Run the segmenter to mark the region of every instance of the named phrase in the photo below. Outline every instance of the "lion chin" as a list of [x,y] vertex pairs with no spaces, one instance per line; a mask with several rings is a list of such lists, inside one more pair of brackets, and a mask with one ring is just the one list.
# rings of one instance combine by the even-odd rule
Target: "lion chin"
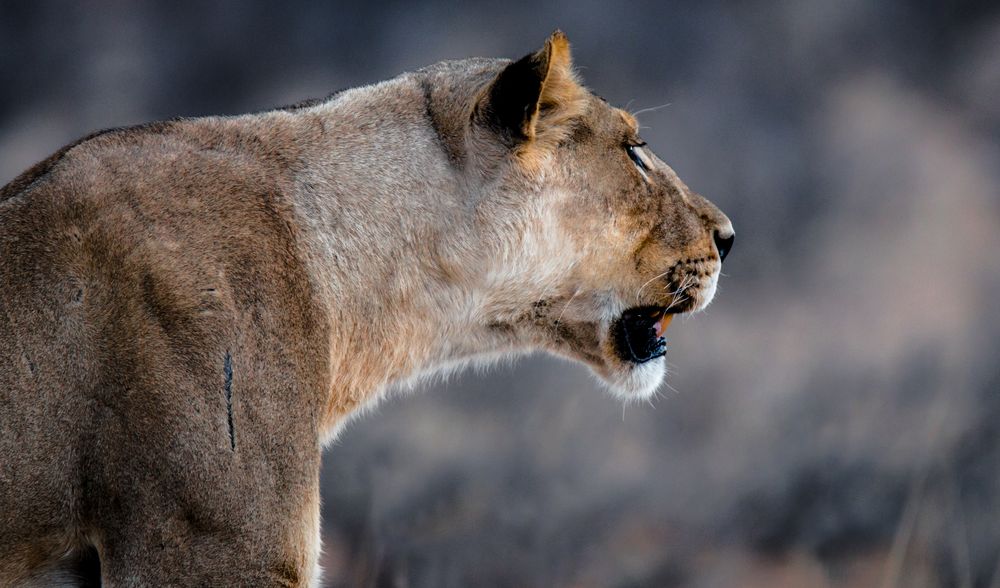
[[596,366],[590,366],[605,386],[615,397],[627,402],[636,401],[645,401],[653,396],[663,382],[667,374],[667,364],[664,356],[659,357],[639,364],[622,362],[616,359],[612,365]]
[[674,315],[664,313],[661,307],[645,306],[623,311],[615,320],[599,323],[576,323],[572,329],[566,329],[559,344],[546,346],[551,353],[586,365],[610,393],[622,401],[644,401],[654,396],[667,374],[665,331]]
[[[595,343],[587,353],[578,355],[574,358],[588,365],[599,379],[613,395],[624,401],[645,401],[654,395],[663,382],[668,372],[666,360],[667,346],[666,332],[676,314],[668,307],[656,305],[644,305],[629,308],[623,311],[614,319],[596,327],[597,334]],[[685,312],[701,310],[710,302],[710,296],[692,296],[686,304],[681,305]]]

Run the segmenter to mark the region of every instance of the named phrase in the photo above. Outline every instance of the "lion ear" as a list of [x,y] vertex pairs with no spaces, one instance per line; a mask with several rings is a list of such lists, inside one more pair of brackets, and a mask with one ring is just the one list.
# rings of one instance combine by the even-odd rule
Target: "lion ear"
[[493,81],[476,106],[476,114],[482,123],[494,129],[511,146],[533,141],[571,116],[576,116],[582,108],[582,98],[585,92],[578,82],[573,71],[569,42],[561,31],[556,31],[547,40],[541,49],[506,66]]

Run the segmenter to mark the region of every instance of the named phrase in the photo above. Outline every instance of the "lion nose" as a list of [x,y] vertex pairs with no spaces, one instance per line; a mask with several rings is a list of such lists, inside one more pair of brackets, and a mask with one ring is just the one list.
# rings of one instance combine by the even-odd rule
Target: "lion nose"
[[720,257],[720,263],[725,260],[733,245],[735,237],[735,233],[730,231],[728,235],[724,236],[721,231],[715,230],[713,234],[714,241]]

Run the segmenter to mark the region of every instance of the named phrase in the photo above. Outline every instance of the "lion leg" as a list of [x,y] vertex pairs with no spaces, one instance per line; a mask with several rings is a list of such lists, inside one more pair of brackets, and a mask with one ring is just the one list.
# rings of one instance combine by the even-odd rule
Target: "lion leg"
[[[253,387],[261,380],[233,380],[231,407],[222,389],[228,389],[228,369],[220,387],[179,378],[174,383],[181,399],[159,403],[160,417],[154,422],[144,421],[141,409],[102,428],[102,445],[112,447],[138,443],[141,450],[104,456],[102,466],[93,470],[88,484],[93,516],[88,531],[100,555],[102,578],[105,586],[265,586],[304,587],[313,585],[319,553],[319,493],[320,445],[310,420],[291,418],[296,397],[290,384],[273,392]],[[147,405],[167,395],[155,388],[146,390],[142,397]],[[287,402],[290,406],[266,406],[275,401]]]
[[142,520],[122,519],[121,525],[102,533],[99,546],[102,585],[112,587],[167,586],[220,586],[303,587],[318,586],[319,523],[317,498],[314,505],[309,505],[297,520],[278,520],[264,515],[257,525],[250,521],[243,521],[236,525],[217,526],[193,517],[191,512],[151,512],[146,508]]

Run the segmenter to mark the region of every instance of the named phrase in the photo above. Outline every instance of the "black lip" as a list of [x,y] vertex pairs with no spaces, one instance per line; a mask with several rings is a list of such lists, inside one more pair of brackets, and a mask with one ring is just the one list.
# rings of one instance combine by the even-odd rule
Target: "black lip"
[[616,352],[622,360],[640,364],[664,356],[666,352],[666,340],[662,337],[657,337],[655,330],[655,324],[666,310],[661,307],[651,306],[628,308],[612,326],[612,331],[614,335]]

